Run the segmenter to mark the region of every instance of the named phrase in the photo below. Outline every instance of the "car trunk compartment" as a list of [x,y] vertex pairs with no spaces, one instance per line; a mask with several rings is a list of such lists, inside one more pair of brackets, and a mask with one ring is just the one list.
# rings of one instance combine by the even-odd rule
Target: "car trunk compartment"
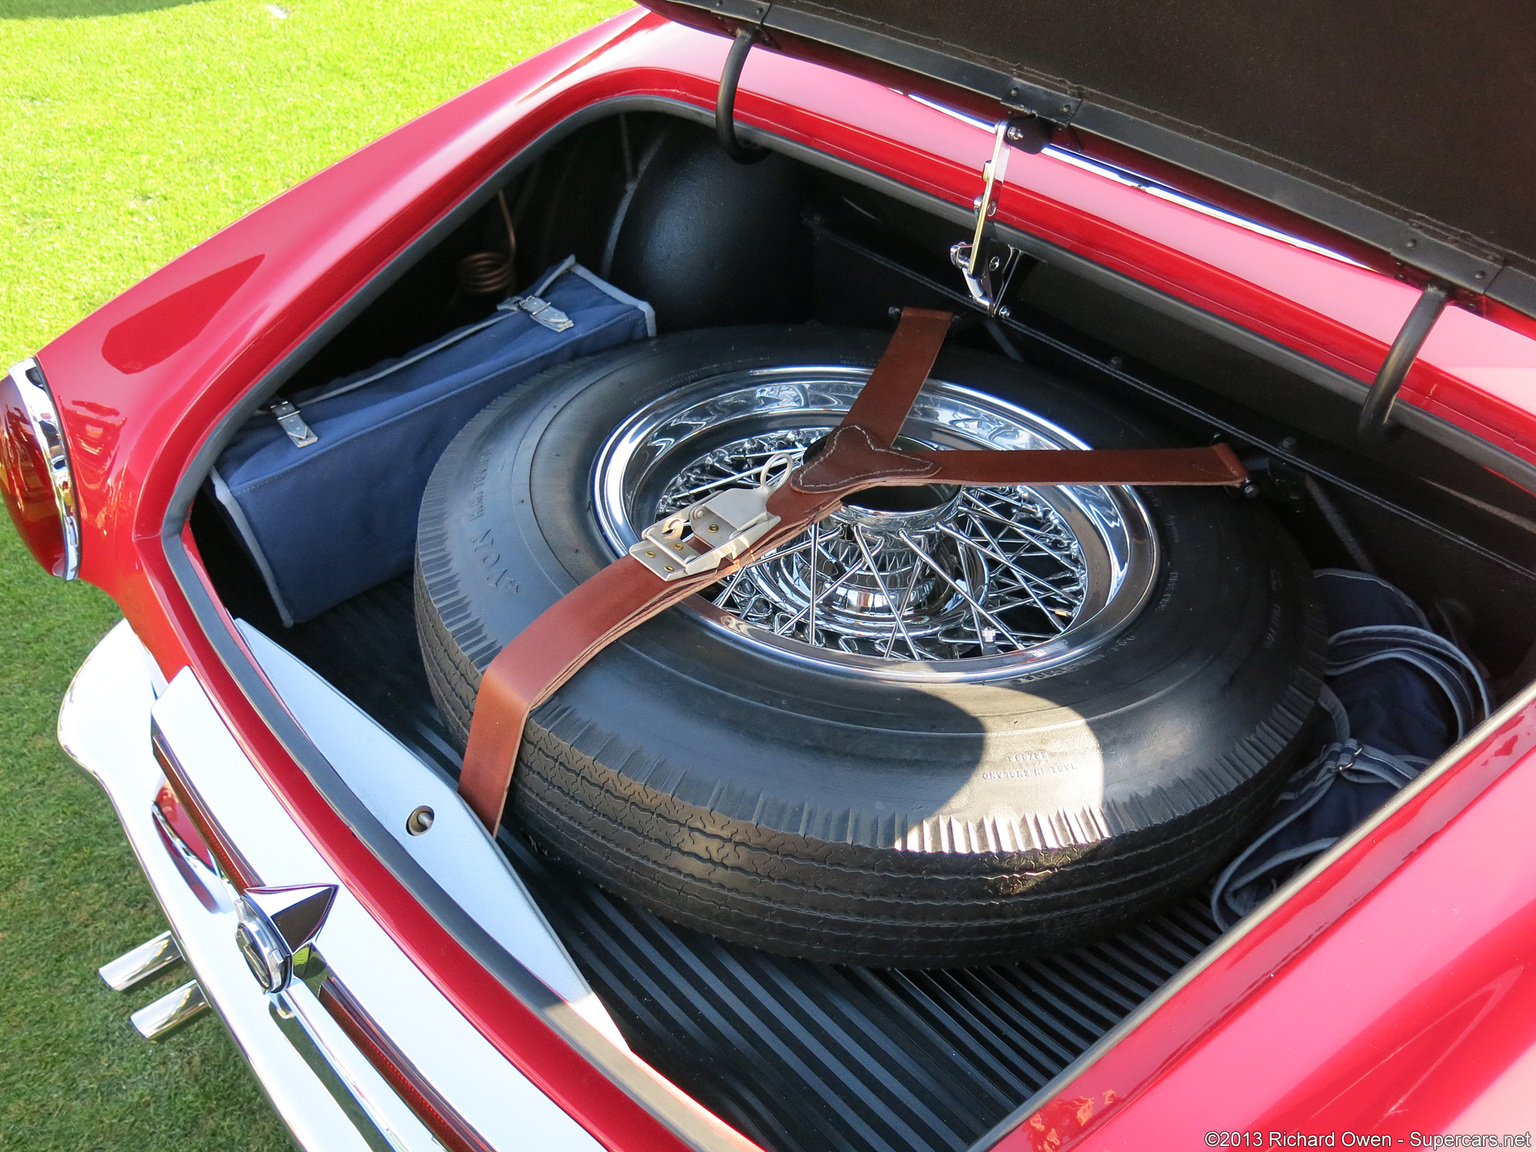
[[[887,327],[893,306],[938,306],[963,312],[952,340],[1045,367],[1095,394],[1151,415],[1195,444],[1224,437],[1254,470],[1255,491],[1298,540],[1313,566],[1350,566],[1354,561],[1307,482],[1319,483],[1379,568],[1484,663],[1506,698],[1536,674],[1536,498],[1516,481],[1530,469],[1465,433],[1411,420],[1397,438],[1364,444],[1352,439],[1357,392],[1236,334],[1225,324],[1045,244],[1034,245],[1010,296],[1011,316],[988,319],[966,311],[947,247],[965,234],[950,210],[925,211],[848,177],[779,156],[758,167],[720,168],[707,133],[682,121],[647,112],[592,122],[523,166],[506,188],[518,230],[519,283],[570,253],[624,290],[654,302],[662,331],[759,321]],[[638,1054],[739,1130],[773,1150],[965,1148],[999,1124],[1219,939],[1202,892],[1172,907],[1151,908],[1134,928],[1085,949],[983,968],[902,972],[815,964],[757,952],[671,925],[586,881],[504,826],[499,843]],[[456,777],[461,753],[431,697],[416,631],[410,574],[398,576],[292,629],[282,629],[255,573],[204,494],[191,512],[200,554],[225,604],[310,665],[428,764]],[[289,390],[318,386],[482,316],[492,304],[455,294],[453,268],[464,255],[493,245],[500,225],[493,202],[458,228],[290,379]]]

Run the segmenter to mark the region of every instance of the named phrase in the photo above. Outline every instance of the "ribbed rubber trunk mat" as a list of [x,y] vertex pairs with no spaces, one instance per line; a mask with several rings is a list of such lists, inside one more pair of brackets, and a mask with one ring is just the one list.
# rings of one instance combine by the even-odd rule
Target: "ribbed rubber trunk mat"
[[664,922],[580,880],[519,842],[509,846],[520,871],[637,1053],[739,1129],[777,1152],[964,1149],[1034,1093],[1180,969],[1216,935],[1208,918],[1189,906],[1102,945],[1020,964],[961,970],[900,972],[811,964],[732,945]]
[[[502,844],[636,1052],[707,1107],[773,1152],[922,1152],[964,1149],[1000,1121],[1154,992],[1219,935],[1201,903],[1193,899],[1109,941],[1089,948],[1005,966],[943,971],[903,972],[811,964],[739,947],[667,923],[600,890],[503,829]],[[320,618],[276,637],[427,760],[455,773],[458,760],[430,696],[416,643],[410,581],[403,577],[340,606]]]

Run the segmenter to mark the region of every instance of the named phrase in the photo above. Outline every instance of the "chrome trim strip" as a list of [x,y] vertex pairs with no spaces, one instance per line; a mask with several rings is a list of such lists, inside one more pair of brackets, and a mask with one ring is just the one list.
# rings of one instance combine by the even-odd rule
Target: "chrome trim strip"
[[[1536,682],[1532,682],[1363,821],[1271,895],[1093,1045],[1009,1115],[973,1143],[966,1152],[987,1152],[1073,1081],[1190,982],[1328,868],[1372,834],[1386,820],[1463,760],[1474,748],[1521,711],[1536,706]],[[1467,805],[1478,799],[1473,795]]]
[[36,358],[27,358],[14,365],[9,373],[28,415],[34,437],[44,455],[64,538],[64,572],[55,574],[69,581],[77,578],[80,561],[81,537],[75,488],[64,431],[42,369]]
[[356,1128],[360,1136],[374,1152],[393,1152],[394,1147],[379,1129],[378,1124],[358,1092],[340,1076],[328,1050],[317,1037],[307,1017],[301,1017],[285,994],[273,998],[270,1007],[271,1018],[304,1061],[326,1087]]
[[[470,916],[557,995],[619,1047],[626,1047],[622,1036],[507,859],[448,781],[410,752],[376,722],[299,659],[241,619],[235,626],[282,700],[350,788],[399,843]],[[432,825],[417,835],[407,827],[411,814],[423,806],[433,811]]]
[[[163,776],[148,746],[149,716],[156,697],[144,650],[125,621],[108,633],[74,677],[59,716],[59,738],[66,752],[104,788],[191,969],[298,1144],[305,1149],[371,1152],[332,1095],[299,1058],[269,1017],[266,1003],[233,943],[235,920],[226,885],[191,853],[177,850],[177,841],[162,839],[152,813]],[[186,880],[183,870],[197,877],[213,907],[207,907]]]
[[[124,621],[108,634],[77,674],[60,713],[59,735],[63,746],[105,789],[197,979],[300,1145],[308,1149],[421,1150],[439,1148],[431,1133],[313,996],[293,985],[279,998],[262,993],[234,942],[237,917],[231,888],[176,841],[163,840],[152,812],[163,777],[148,740],[152,717],[210,812],[265,884],[337,884],[338,894],[316,942],[316,950],[455,1111],[494,1147],[536,1146],[564,1152],[598,1152],[597,1141],[514,1067],[446,1000],[350,893],[284,810],[229,732],[190,670],[182,669],[157,700],[142,646]],[[272,1011],[293,1013],[314,1038],[334,1078],[322,1080]],[[209,909],[185,877],[190,869],[215,905]]]

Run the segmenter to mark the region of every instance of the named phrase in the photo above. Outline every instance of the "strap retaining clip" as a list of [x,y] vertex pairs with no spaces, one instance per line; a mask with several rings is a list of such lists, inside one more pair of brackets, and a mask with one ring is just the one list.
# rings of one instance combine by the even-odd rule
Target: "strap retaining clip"
[[735,488],[715,493],[663,518],[642,532],[642,539],[630,548],[628,554],[664,581],[673,581],[714,570],[724,562],[738,558],[779,523],[782,517],[767,512],[767,500],[781,487],[798,462],[794,453],[776,453],[760,468],[756,487]]

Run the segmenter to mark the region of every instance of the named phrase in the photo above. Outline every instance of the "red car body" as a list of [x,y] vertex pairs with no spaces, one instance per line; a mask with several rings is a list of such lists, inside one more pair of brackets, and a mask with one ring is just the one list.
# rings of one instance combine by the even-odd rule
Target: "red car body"
[[[110,593],[167,678],[190,667],[243,751],[341,880],[412,961],[498,1051],[602,1143],[615,1150],[688,1146],[675,1131],[581,1056],[426,911],[328,803],[249,697],[191,600],[218,601],[204,575],[190,588],[167,555],[181,545],[201,574],[191,534],[164,536],[180,485],[218,421],[346,301],[517,152],[566,119],[613,99],[644,96],[712,111],[727,41],[637,10],[611,20],[488,81],[324,171],[213,237],[82,321],[37,353],[67,433],[81,513],[81,576]],[[998,1148],[1190,1148],[1216,1143],[1275,1147],[1274,1134],[1384,1135],[1401,1144],[1417,1132],[1525,1132],[1536,1113],[1536,855],[1528,814],[1536,811],[1536,700],[1525,693],[1494,718],[1453,766],[1427,774],[1339,849],[1285,902],[1223,937],[1213,950],[1097,1046],[1038,1102],[992,1135]],[[999,218],[1368,383],[1418,294],[1395,277],[1219,213],[1045,155],[1014,157],[1000,201]],[[985,126],[931,100],[816,63],[761,51],[748,61],[736,107],[739,121],[968,209],[992,141]],[[1454,307],[1443,315],[1408,377],[1402,398],[1536,463],[1536,344],[1507,309],[1480,316]]]

